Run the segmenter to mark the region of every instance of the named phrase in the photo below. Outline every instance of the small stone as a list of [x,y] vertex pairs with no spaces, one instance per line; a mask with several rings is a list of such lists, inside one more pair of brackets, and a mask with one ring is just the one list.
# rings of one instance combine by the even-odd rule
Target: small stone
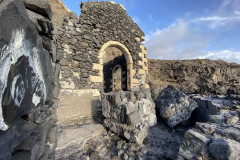
[[117,142],[117,148],[121,149],[123,145],[124,142],[121,140]]
[[121,158],[122,158],[122,157],[124,153],[124,151],[123,150],[119,150],[118,153],[118,157]]
[[81,6],[81,11],[87,11],[87,6],[86,8],[85,2],[82,2],[80,6]]
[[79,63],[77,61],[73,61],[72,63],[72,67],[77,68],[79,67]]
[[128,116],[128,124],[133,125],[134,127],[134,125],[142,123],[143,121],[142,117],[139,111],[135,111],[137,112],[134,112],[129,115]]
[[84,35],[83,38],[87,40],[91,40],[91,37],[87,35]]
[[239,116],[237,115],[233,116],[231,116],[226,118],[225,121],[226,124],[236,124],[239,120]]
[[95,151],[93,152],[92,152],[90,156],[90,160],[101,160],[101,156],[100,158],[99,152]]
[[64,66],[67,66],[71,63],[65,59],[62,59],[60,62],[60,64]]
[[216,158],[216,159],[220,159],[224,160],[225,159],[229,159],[229,158],[233,151],[230,147],[228,142],[221,138],[215,138],[211,144],[209,146],[209,150],[210,154]]
[[83,155],[80,157],[80,160],[89,160],[91,158],[87,157],[89,156]]
[[134,93],[136,97],[137,100],[141,100],[139,99],[144,98],[144,94],[140,91]]
[[89,74],[85,73],[81,76],[84,78],[89,78]]
[[69,17],[71,19],[77,19],[78,17],[74,12],[70,12]]
[[76,38],[72,38],[74,39],[71,39],[71,44],[75,45],[78,41]]
[[134,103],[136,100],[136,98],[133,92],[130,92],[130,100]]
[[121,159],[117,156],[114,156],[110,159],[113,160],[119,160]]
[[83,59],[79,56],[74,56],[73,59],[77,61],[81,61]]
[[81,43],[84,47],[88,47],[88,43],[84,42],[81,42]]
[[[77,26],[78,22],[78,20],[76,19],[70,19],[70,20],[74,26]],[[74,31],[73,34],[75,34]]]
[[95,27],[96,28],[101,28],[101,25],[100,24],[96,24]]
[[126,109],[126,114],[128,115],[136,111],[137,110],[137,106],[132,103],[134,102],[129,102],[125,105],[124,106]]
[[170,118],[174,115],[174,111],[170,108],[169,108],[162,113],[162,117],[165,119],[169,119]]
[[123,159],[124,160],[128,160],[128,155],[125,153],[124,152]]

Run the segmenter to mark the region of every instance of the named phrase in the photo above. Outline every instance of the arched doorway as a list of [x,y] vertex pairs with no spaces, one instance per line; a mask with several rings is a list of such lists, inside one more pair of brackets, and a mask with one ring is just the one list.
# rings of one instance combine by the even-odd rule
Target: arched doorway
[[[99,52],[100,65],[101,63],[103,67],[102,73],[103,77],[103,88],[104,92],[116,91],[119,90],[130,90],[132,87],[132,67],[133,63],[131,55],[126,47],[119,42],[114,41],[110,41],[105,44],[102,47]],[[119,82],[119,79],[121,79],[121,82]]]
[[121,50],[118,48],[114,46],[110,46],[106,48],[104,53],[103,56],[103,81],[104,91],[105,93],[113,91],[118,91],[122,90],[126,91],[127,89],[127,66],[126,59]]

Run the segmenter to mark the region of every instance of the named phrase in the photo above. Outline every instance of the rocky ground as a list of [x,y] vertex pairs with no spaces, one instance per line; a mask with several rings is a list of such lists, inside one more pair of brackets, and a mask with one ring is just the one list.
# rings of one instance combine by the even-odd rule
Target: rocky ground
[[[147,136],[141,145],[134,143],[132,143],[123,138],[118,136],[110,131],[106,130],[101,124],[89,124],[74,126],[66,128],[60,128],[60,135],[68,129],[71,131],[72,135],[68,135],[68,137],[73,137],[70,141],[65,136],[65,142],[70,146],[71,152],[66,152],[57,157],[57,159],[67,159],[94,160],[98,159],[107,160],[158,160],[168,160],[199,159],[227,159],[234,160],[240,157],[240,138],[240,120],[239,122],[240,114],[240,96],[236,95],[222,96],[213,96],[191,95],[190,97],[198,103],[198,109],[193,112],[190,119],[179,124],[173,128],[170,128],[165,121],[159,116],[157,124],[149,129]],[[76,147],[76,140],[78,140],[82,138],[81,144]],[[74,132],[74,130],[79,130],[80,132]],[[57,148],[57,155],[59,155],[59,151]]]
[[169,85],[171,85],[183,90],[190,94],[213,94],[217,95],[220,94],[224,95],[229,94],[240,94],[240,65],[235,63],[228,63],[221,60],[196,59],[194,60],[166,60],[148,59],[148,67],[149,73],[147,77],[147,82],[150,86],[153,91],[157,94],[163,89]]
[[195,111],[192,116],[196,118],[196,123],[194,128],[188,130],[184,135],[184,138],[179,150],[178,157],[179,160],[188,159],[201,159],[216,160],[214,159],[223,160],[227,159],[230,160],[236,160],[240,158],[240,102],[240,96],[236,95],[220,96],[209,96],[193,95],[192,98],[197,101],[199,106]]
[[[188,127],[178,126],[174,129],[170,129],[164,122],[159,122],[158,124],[150,128],[147,138],[144,141],[142,145],[138,145],[134,143],[128,142],[110,131],[104,130],[97,136],[90,139],[83,145],[82,149],[78,150],[65,158],[75,160],[75,159],[88,160],[86,159],[94,160],[98,159],[107,160],[121,160],[119,159],[128,160],[137,160],[144,159],[148,160],[167,159],[176,159],[179,148],[183,138],[184,133],[187,131]],[[62,159],[60,156],[58,159]]]

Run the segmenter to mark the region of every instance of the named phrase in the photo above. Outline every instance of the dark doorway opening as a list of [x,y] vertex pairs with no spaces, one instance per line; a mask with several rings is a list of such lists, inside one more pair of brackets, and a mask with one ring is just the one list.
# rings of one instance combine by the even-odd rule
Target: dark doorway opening
[[127,91],[127,70],[126,59],[122,52],[122,51],[115,47],[108,47],[106,50],[106,52],[103,58],[103,69],[104,83],[103,81],[104,91],[105,93],[113,91],[121,91],[119,90]]

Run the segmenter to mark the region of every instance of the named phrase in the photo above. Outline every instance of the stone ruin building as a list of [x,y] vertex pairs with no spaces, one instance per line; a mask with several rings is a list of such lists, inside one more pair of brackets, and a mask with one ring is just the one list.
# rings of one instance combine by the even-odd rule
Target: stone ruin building
[[[135,87],[149,88],[145,82],[148,71],[147,60],[147,52],[145,47],[141,43],[144,39],[144,34],[142,31],[127,14],[127,12],[121,4],[116,4],[113,2],[88,2],[81,4],[81,14],[79,18],[73,13],[71,13],[65,17],[62,28],[58,32],[58,47],[62,58],[59,64],[61,65],[60,80],[61,87],[60,94],[60,102],[63,102],[64,107],[60,107],[59,114],[59,118],[64,117],[65,121],[69,120],[65,112],[69,106],[73,106],[73,113],[69,113],[69,117],[72,121],[74,113],[78,119],[80,116],[90,116],[94,114],[89,111],[90,115],[82,115],[82,113],[76,114],[81,107],[74,104],[78,103],[79,104],[85,95],[89,94],[98,96],[102,93],[106,93],[119,90],[128,91]],[[66,103],[66,99],[71,98],[72,99],[71,104]],[[92,109],[88,106],[82,109],[86,110]],[[61,110],[63,110],[64,115],[61,115]],[[96,105],[92,107],[100,108]]]
[[143,40],[144,34],[142,31],[127,14],[123,6],[114,4],[113,2],[89,2],[87,3],[82,3],[81,8],[81,14],[79,18],[72,14],[68,17],[65,17],[62,30],[59,32],[58,45],[61,50],[63,58],[60,62],[61,66],[61,77],[60,77],[62,89],[89,89],[87,88],[98,89],[106,93],[108,92],[117,90],[117,83],[120,90],[130,90],[135,86],[141,85],[146,88],[145,80],[148,69],[147,65],[146,48],[141,43]]
[[[50,5],[46,0],[0,0],[0,128],[0,159],[26,160],[63,159],[67,159],[71,156],[78,153],[79,149],[80,135],[72,130],[71,135],[68,129],[71,126],[88,123],[95,124],[82,129],[96,128],[103,131],[103,126],[110,132],[122,138],[114,146],[117,150],[118,159],[130,159],[136,155],[136,159],[146,158],[154,159],[158,158],[175,159],[237,159],[240,155],[239,143],[240,95],[216,96],[186,95],[185,91],[180,91],[171,86],[167,87],[161,92],[150,91],[146,79],[148,72],[147,50],[142,43],[145,34],[141,30],[128,15],[124,7],[111,1],[103,2],[96,1],[82,2],[80,17],[66,9],[60,13],[56,12],[57,4],[49,0]],[[153,133],[149,128],[157,124],[157,114],[170,128],[159,127],[159,133],[156,126]],[[176,132],[172,128],[181,123],[186,124],[191,121],[195,122],[192,128],[185,130],[177,127]],[[239,78],[238,66],[234,66],[234,76]],[[55,7],[54,13],[52,10],[50,4]],[[157,66],[151,61],[152,68]],[[73,134],[76,139],[69,139]],[[140,147],[145,145],[149,150]],[[65,8],[61,1],[61,8]],[[178,75],[179,70],[171,69],[177,72]],[[164,71],[165,76],[170,76]],[[149,154],[155,151],[155,155]]]
[[[147,136],[147,132],[150,126],[156,125],[155,106],[151,98],[146,82],[146,76],[148,72],[147,59],[147,52],[145,47],[141,43],[144,39],[144,34],[134,21],[128,16],[126,11],[122,5],[111,2],[94,2],[81,3],[81,14],[79,18],[73,13],[65,16],[62,28],[58,31],[58,47],[62,57],[59,63],[61,65],[60,70],[60,103],[58,124],[63,126],[72,124],[81,123],[82,121],[98,119],[101,114],[107,119],[103,122],[107,128],[133,142],[142,143],[143,139]],[[141,126],[138,130],[135,125]],[[134,94],[139,95],[136,99]],[[137,100],[132,102],[133,97]]]

